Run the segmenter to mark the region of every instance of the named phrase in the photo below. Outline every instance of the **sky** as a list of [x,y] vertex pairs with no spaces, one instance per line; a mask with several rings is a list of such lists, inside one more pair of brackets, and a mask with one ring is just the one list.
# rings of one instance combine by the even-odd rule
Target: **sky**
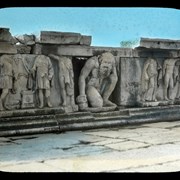
[[71,32],[75,32],[80,33],[84,35],[88,35],[92,36],[92,41],[91,45],[95,46],[120,47],[120,41],[139,41],[141,37],[152,38],[158,38],[180,40],[180,10],[171,8],[111,8],[97,8],[93,7],[89,8],[87,7],[79,8],[75,7],[71,8],[67,8],[62,7],[54,8],[47,7],[41,8],[36,7],[34,8],[6,8],[0,9],[0,27],[5,27],[10,28],[10,33],[14,36],[25,34],[34,34],[38,36],[40,35],[40,31],[48,31]]

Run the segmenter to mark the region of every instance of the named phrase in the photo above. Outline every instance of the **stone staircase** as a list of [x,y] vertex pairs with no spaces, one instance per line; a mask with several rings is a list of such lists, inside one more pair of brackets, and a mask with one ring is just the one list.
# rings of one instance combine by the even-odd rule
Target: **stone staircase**
[[162,106],[142,108],[125,108],[121,109],[121,107],[117,111],[96,113],[87,112],[65,113],[62,108],[33,109],[27,110],[21,110],[0,112],[0,136],[12,136],[26,134],[49,133],[51,132],[56,133],[67,131],[92,129],[99,128],[104,128],[117,127],[125,125],[133,125],[135,124],[146,123],[164,121],[171,121],[180,120],[180,105],[173,105],[169,106]]

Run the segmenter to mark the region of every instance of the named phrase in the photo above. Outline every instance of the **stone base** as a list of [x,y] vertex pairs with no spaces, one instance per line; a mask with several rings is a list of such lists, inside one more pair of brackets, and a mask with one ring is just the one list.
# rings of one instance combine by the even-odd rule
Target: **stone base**
[[138,105],[141,107],[151,107],[158,106],[159,105],[159,101],[142,101],[138,102]]
[[76,112],[79,110],[77,105],[73,105],[75,106],[69,106],[63,107],[65,112],[67,113]]
[[80,111],[96,112],[101,112],[114,111],[116,108],[116,106],[110,106],[108,107],[96,108],[92,107],[88,107]]
[[180,105],[180,99],[175,99],[174,102],[175,105]]
[[167,100],[163,101],[159,101],[159,106],[163,106],[172,105],[174,104],[174,101],[173,100],[165,101]]
[[[122,111],[102,112],[98,113],[98,112],[94,113],[88,112],[78,112],[69,114],[65,113],[63,108],[59,107],[55,108],[33,109],[26,110],[0,111],[0,136],[9,136],[30,134],[45,133],[53,133],[51,132],[59,133],[67,131],[78,130],[85,130],[99,128],[103,128],[118,127],[126,125],[133,125],[137,124],[157,122],[172,121],[179,121],[180,117],[180,110],[179,112],[180,105],[174,105],[170,106],[161,106],[142,108],[129,108]],[[111,107],[107,107],[102,110],[106,110]]]

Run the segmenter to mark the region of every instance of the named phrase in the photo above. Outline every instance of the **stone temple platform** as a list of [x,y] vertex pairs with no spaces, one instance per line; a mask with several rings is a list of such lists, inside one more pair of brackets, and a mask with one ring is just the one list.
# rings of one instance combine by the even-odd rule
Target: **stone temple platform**
[[89,112],[64,113],[64,109],[60,108],[30,109],[24,110],[6,111],[0,112],[0,136],[12,136],[19,135],[43,133],[56,132],[60,132],[80,130],[85,130],[99,128],[104,128],[117,127],[121,126],[138,124],[154,122],[175,121],[180,119],[180,105],[171,105],[169,106],[162,106],[142,108],[126,108],[118,107],[115,111],[109,112],[93,113]]

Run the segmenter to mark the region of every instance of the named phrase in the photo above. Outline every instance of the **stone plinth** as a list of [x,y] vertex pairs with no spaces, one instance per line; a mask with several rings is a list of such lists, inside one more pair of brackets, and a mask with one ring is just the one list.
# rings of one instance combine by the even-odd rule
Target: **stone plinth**
[[24,45],[16,45],[18,55],[19,54],[30,54],[31,48],[30,46]]
[[54,54],[68,56],[81,56],[79,57],[86,56],[91,56],[93,55],[92,50],[91,48],[87,46],[73,45],[57,45],[59,46],[55,45],[43,45],[42,43],[42,54],[46,54],[46,55],[50,54]]
[[0,42],[10,42],[12,38],[10,31],[9,33],[9,28],[0,28]]
[[179,50],[180,48],[180,40],[176,40],[162,39],[155,39],[145,38],[141,38],[140,45],[140,47],[150,48],[155,49],[155,48],[160,49],[175,49]]
[[17,52],[17,51],[16,47],[8,42],[0,42],[0,54],[16,54]]
[[77,44],[84,45],[88,45],[88,47],[91,43],[91,36],[84,36],[79,33],[63,32],[46,31],[41,31],[40,40],[41,43],[50,44],[60,44],[65,45],[63,44],[75,45],[79,45]]
[[85,45],[90,46],[92,38],[91,36],[81,36],[80,43],[80,45]]

